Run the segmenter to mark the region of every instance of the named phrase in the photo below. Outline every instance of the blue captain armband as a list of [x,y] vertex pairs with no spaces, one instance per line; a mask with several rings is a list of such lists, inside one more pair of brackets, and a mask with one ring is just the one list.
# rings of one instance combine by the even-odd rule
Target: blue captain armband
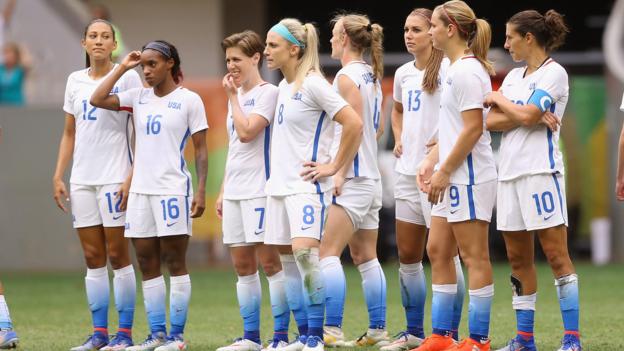
[[553,105],[554,101],[552,97],[546,91],[539,89],[535,89],[533,93],[528,100],[527,104],[532,104],[538,107],[542,113],[550,109],[551,105]]

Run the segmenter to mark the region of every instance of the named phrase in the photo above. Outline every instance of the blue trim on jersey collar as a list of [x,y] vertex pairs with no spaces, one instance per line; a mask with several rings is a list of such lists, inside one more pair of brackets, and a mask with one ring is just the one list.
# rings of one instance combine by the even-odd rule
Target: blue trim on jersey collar
[[302,43],[294,37],[294,36],[285,25],[281,23],[278,23],[269,30],[276,33],[283,37],[285,39],[293,44],[298,46],[303,49],[305,48],[305,44]]

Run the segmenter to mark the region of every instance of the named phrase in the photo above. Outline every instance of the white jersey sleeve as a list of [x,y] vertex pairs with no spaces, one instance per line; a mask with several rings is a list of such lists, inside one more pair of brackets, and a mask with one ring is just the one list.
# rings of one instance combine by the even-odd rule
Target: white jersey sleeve
[[73,90],[72,88],[74,84],[73,82],[75,73],[70,74],[70,75],[67,80],[64,98],[63,110],[67,113],[73,115],[74,111],[73,107],[74,103],[74,97]]
[[[393,98],[395,102],[402,103],[402,78],[405,73],[404,72],[408,66],[404,65],[400,66],[395,72],[393,83]],[[407,64],[412,64],[413,66],[413,61],[411,61]]]
[[457,71],[453,79],[452,91],[457,97],[459,111],[462,112],[474,109],[484,109],[483,103],[484,101],[484,96],[490,92],[484,91],[482,84],[474,84],[474,82],[479,81],[479,76],[477,73],[469,71],[461,71]]
[[344,99],[336,92],[334,90],[330,84],[320,75],[313,74],[307,77],[307,81],[306,92],[309,93],[311,100],[318,105],[321,109],[325,111],[330,119],[333,119],[338,112],[343,108],[348,105]]
[[[544,67],[544,72],[540,79],[535,84],[532,95],[528,98],[528,103],[536,106],[543,112],[548,110],[563,97],[568,97],[568,76],[564,69],[548,69],[548,67]],[[547,66],[550,62],[545,63]]]
[[[269,124],[273,122],[273,118],[274,116],[277,99],[278,91],[276,87],[268,83],[262,83],[259,88],[261,88],[257,96],[256,96],[254,105],[249,114],[256,114],[266,119],[269,123]],[[268,88],[262,88],[266,86]]]
[[139,96],[143,95],[146,90],[140,87],[136,87],[116,94],[119,100],[119,110],[123,110],[127,111],[132,112],[137,99]]
[[195,92],[191,92],[188,103],[190,104],[187,116],[188,120],[188,124],[191,135],[196,133],[202,130],[208,129],[207,118],[206,119],[205,109],[204,105],[200,97]]
[[134,70],[129,70],[123,75],[127,77],[124,81],[124,86],[123,90],[125,91],[130,89],[143,87],[143,84],[141,79],[138,73]]

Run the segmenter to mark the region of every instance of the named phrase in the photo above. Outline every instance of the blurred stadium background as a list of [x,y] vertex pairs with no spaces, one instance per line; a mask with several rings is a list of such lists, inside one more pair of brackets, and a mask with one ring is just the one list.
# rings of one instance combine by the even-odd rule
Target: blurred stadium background
[[[63,125],[62,99],[68,74],[85,66],[80,41],[96,0],[17,0],[13,17],[5,33],[5,40],[18,42],[30,67],[25,86],[26,104],[21,107],[0,106],[0,277],[6,285],[7,296],[18,332],[22,338],[22,350],[62,350],[79,341],[89,324],[83,289],[84,260],[78,239],[71,227],[71,218],[57,209],[52,198],[51,182]],[[271,25],[283,17],[295,17],[316,23],[321,33],[322,66],[330,79],[340,64],[329,58],[329,22],[334,12],[341,9],[365,13],[384,27],[386,47],[384,92],[385,134],[380,143],[379,157],[384,179],[384,206],[381,216],[379,255],[385,264],[388,281],[388,327],[395,332],[403,320],[398,291],[394,234],[392,133],[390,128],[391,88],[394,69],[412,58],[404,51],[402,31],[406,15],[415,7],[433,7],[442,1],[364,0],[316,1],[257,0],[110,0],[103,2],[122,36],[125,52],[136,49],[152,39],[166,39],[179,47],[185,79],[184,85],[202,95],[211,128],[208,135],[209,163],[207,210],[202,218],[194,222],[194,233],[188,255],[192,268],[194,290],[188,332],[193,344],[209,350],[236,336],[240,328],[234,291],[235,275],[231,272],[227,252],[221,243],[220,225],[212,207],[222,179],[227,145],[225,128],[226,98],[219,83],[226,69],[219,41],[230,33],[252,28],[263,36]],[[499,74],[493,80],[495,88],[513,65],[503,48],[505,21],[517,11],[532,8],[543,12],[552,8],[564,14],[571,29],[566,45],[552,56],[569,71],[571,92],[562,133],[562,147],[566,158],[570,248],[581,278],[582,329],[587,327],[586,350],[621,350],[624,310],[620,305],[624,256],[624,206],[614,200],[614,181],[618,139],[624,113],[619,111],[624,79],[624,0],[598,0],[583,4],[561,1],[468,1],[479,17],[489,20],[493,30],[492,56]],[[511,292],[506,286],[509,272],[502,238],[491,225],[491,255],[499,264],[495,265],[496,292],[492,330],[494,344],[501,345],[514,332],[513,314],[509,304]],[[538,265],[541,289],[536,330],[544,347],[555,349],[559,341],[560,318],[549,268]],[[349,296],[345,320],[347,336],[352,337],[364,330],[366,318],[357,271],[348,268]],[[135,339],[141,337],[146,326],[141,302],[137,303]],[[269,310],[265,295],[263,314],[263,336],[269,336]],[[266,79],[276,83],[280,78],[278,73],[263,71]],[[72,337],[57,338],[61,333]],[[494,135],[494,148],[499,137]],[[0,0],[0,8],[8,1]]]

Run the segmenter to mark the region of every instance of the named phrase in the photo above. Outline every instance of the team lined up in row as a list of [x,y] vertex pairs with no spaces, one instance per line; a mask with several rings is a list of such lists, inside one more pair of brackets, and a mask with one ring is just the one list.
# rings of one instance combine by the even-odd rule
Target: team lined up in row
[[[567,99],[567,73],[546,54],[561,43],[567,30],[560,15],[551,10],[543,16],[534,11],[522,11],[508,21],[506,46],[514,58],[528,65],[509,73],[500,92],[491,92],[487,54],[491,35],[489,25],[461,1],[450,1],[432,11],[418,8],[406,18],[405,45],[415,59],[400,68],[395,75],[393,129],[397,142],[397,241],[399,245],[401,286],[408,330],[390,342],[385,329],[385,279],[375,253],[381,190],[376,157],[380,121],[382,62],[382,28],[360,15],[337,16],[333,29],[332,56],[344,64],[331,87],[320,73],[317,34],[315,26],[284,18],[267,33],[266,49],[257,35],[246,31],[226,38],[223,43],[229,72],[223,83],[229,98],[228,127],[230,142],[222,196],[216,207],[223,217],[224,242],[229,245],[239,280],[236,288],[245,329],[244,337],[223,350],[254,350],[262,348],[259,337],[260,282],[257,273],[256,253],[268,277],[275,325],[274,339],[266,348],[288,350],[323,349],[324,345],[380,345],[386,350],[489,349],[488,328],[493,285],[487,245],[487,229],[498,187],[498,228],[503,230],[512,267],[519,332],[505,350],[535,349],[532,337],[536,284],[530,229],[537,231],[556,278],[566,333],[560,350],[579,350],[577,279],[567,253],[565,200],[561,154],[557,148],[558,127]],[[98,19],[87,26],[82,44],[87,52],[87,68],[73,73],[68,79],[64,108],[67,117],[54,179],[56,202],[62,210],[68,193],[61,177],[73,157],[71,184],[72,213],[87,261],[86,289],[95,331],[77,350],[175,350],[187,348],[183,336],[192,284],[184,260],[193,217],[202,215],[205,205],[206,156],[205,133],[207,127],[203,104],[198,95],[180,86],[180,58],[174,46],[164,41],[151,42],[116,65],[109,58],[115,45],[113,25]],[[348,244],[361,273],[371,323],[366,335],[352,343],[345,341],[341,328],[346,285],[339,255]],[[150,333],[145,341],[133,346],[131,332],[137,288],[125,238],[132,238],[140,269]],[[429,226],[427,248],[432,266],[433,297],[432,301],[433,335],[423,338],[425,279],[421,262]],[[458,250],[469,271],[469,337],[456,344],[464,290]],[[113,286],[120,324],[116,336],[108,340],[109,283],[107,257],[114,270]],[[194,145],[198,185],[194,194],[182,152],[189,137]],[[489,143],[488,129],[504,131],[498,177]],[[280,69],[284,77],[278,88],[264,82],[257,69],[264,56],[270,69]],[[160,270],[161,256],[170,273],[170,332],[166,332],[166,286]],[[301,336],[289,345],[287,334],[290,312],[294,314]],[[144,88],[134,68],[140,64],[148,87]],[[363,61],[363,53],[372,52],[372,68]],[[134,127],[134,146],[126,133],[131,122]]]

